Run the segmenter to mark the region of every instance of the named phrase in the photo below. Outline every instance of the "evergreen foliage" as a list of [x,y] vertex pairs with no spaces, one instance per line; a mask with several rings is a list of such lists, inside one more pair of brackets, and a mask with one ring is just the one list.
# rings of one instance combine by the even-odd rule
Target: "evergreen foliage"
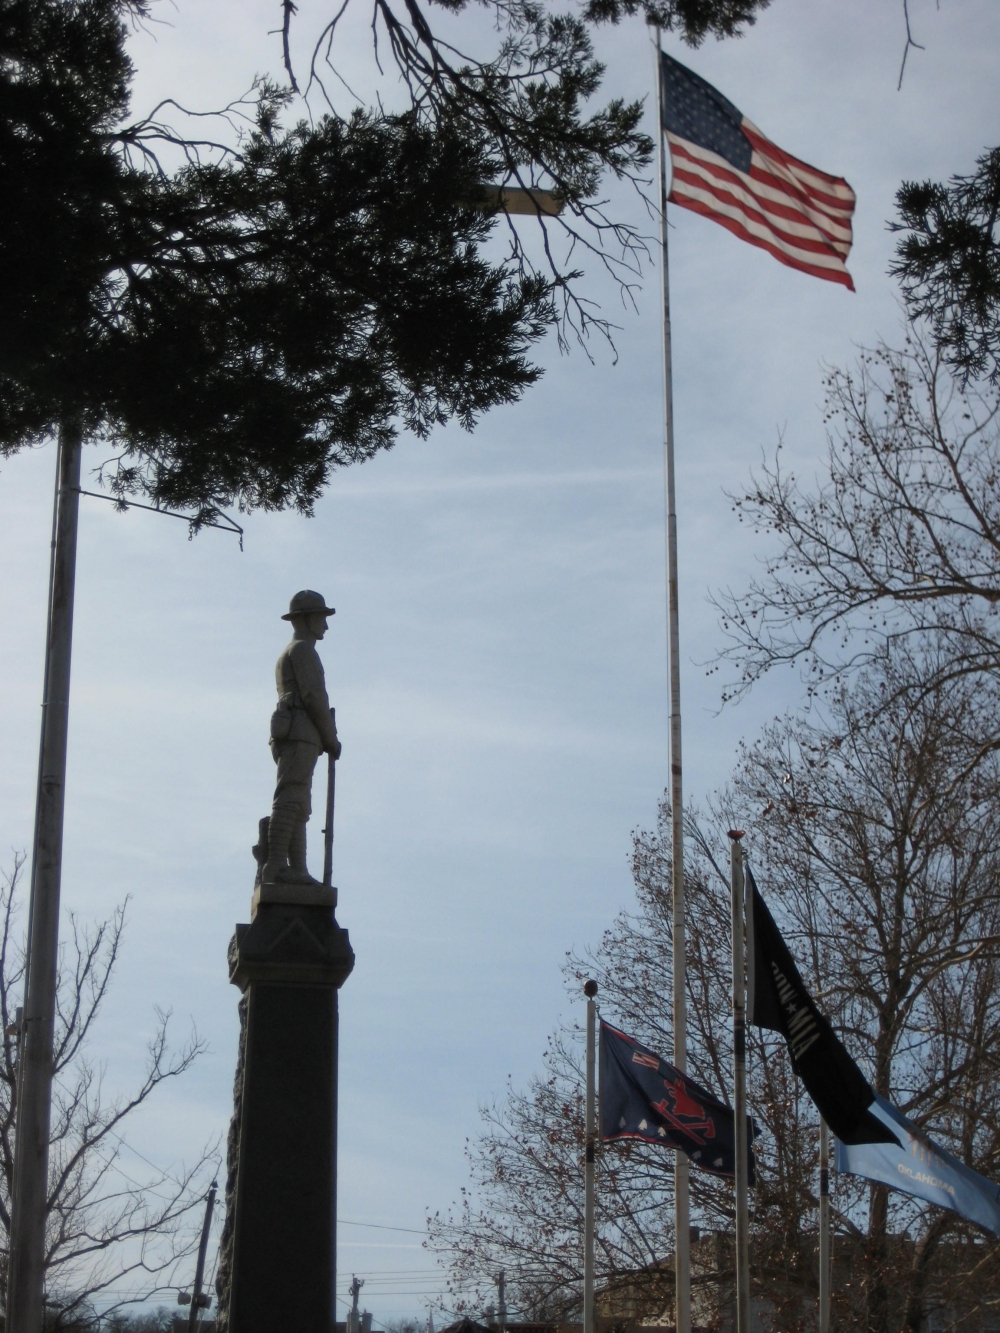
[[[469,429],[486,409],[516,400],[538,376],[527,351],[554,321],[560,334],[610,328],[577,289],[580,273],[557,255],[546,228],[560,225],[572,251],[591,252],[627,287],[638,272],[645,246],[636,230],[609,217],[596,198],[604,172],[638,183],[653,146],[638,129],[642,104],[615,100],[586,113],[604,74],[590,38],[593,25],[640,12],[691,42],[739,34],[768,0],[592,0],[581,16],[548,13],[534,0],[495,3],[497,35],[485,59],[468,58],[436,34],[416,0],[397,10],[378,0],[373,18],[403,76],[410,104],[402,115],[360,105],[308,122],[288,123],[288,103],[298,89],[288,43],[294,4],[284,3],[284,48],[290,91],[264,80],[255,89],[252,124],[232,143],[195,142],[153,118],[129,123],[128,25],[147,16],[151,0],[0,0],[0,282],[6,295],[0,334],[0,455],[49,438],[62,421],[79,421],[87,437],[109,443],[112,489],[203,514],[217,504],[309,510],[333,470],[392,446],[400,427],[422,434],[453,418]],[[513,183],[550,189],[566,204],[561,222],[542,219],[542,272],[513,226],[508,251],[484,249],[498,222],[480,185]],[[333,63],[334,16],[313,56],[309,87],[325,94],[320,73]],[[467,0],[437,0],[449,22]]]
[[979,158],[973,176],[953,176],[948,185],[931,182],[904,182],[896,197],[901,221],[892,224],[894,230],[907,232],[899,242],[892,272],[900,278],[911,315],[928,319],[947,362],[962,380],[984,376],[997,383],[1000,378],[1000,234],[997,217],[1000,210],[1000,148],[995,148]]
[[769,5],[770,0],[588,0],[586,15],[593,20],[617,22],[626,16],[642,12],[648,21],[668,31],[678,32],[689,45],[696,46],[708,35],[721,39],[741,36],[743,27],[754,24],[757,13]]
[[0,450],[7,454],[50,435],[60,420],[79,418],[89,436],[106,436],[120,453],[116,487],[177,506],[237,501],[247,507],[308,509],[335,466],[363,459],[392,444],[399,422],[420,433],[455,416],[467,427],[489,406],[514,400],[538,375],[524,354],[553,315],[546,283],[506,262],[492,263],[481,254],[494,218],[476,204],[494,166],[484,137],[452,123],[365,112],[282,129],[277,120],[286,96],[267,83],[259,88],[254,123],[237,152],[203,155],[187,142],[188,161],[169,172],[155,155],[179,141],[152,121],[124,125],[131,74],[122,5],[115,0],[0,0],[0,184],[6,203],[0,222],[0,282],[5,292],[5,319],[0,341]]

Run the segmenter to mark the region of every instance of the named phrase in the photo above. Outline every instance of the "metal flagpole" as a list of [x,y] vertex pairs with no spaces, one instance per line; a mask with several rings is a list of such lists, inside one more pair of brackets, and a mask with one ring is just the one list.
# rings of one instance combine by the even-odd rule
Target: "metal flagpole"
[[19,1055],[19,1101],[17,1110],[7,1326],[10,1333],[37,1333],[42,1328],[47,1190],[59,915],[73,617],[82,442],[82,431],[77,423],[63,423],[59,435],[57,520],[49,603],[42,738],[33,859],[26,989]]
[[596,1042],[596,997],[598,989],[597,982],[591,979],[585,983],[584,992],[587,998],[585,1139],[585,1181],[583,1333],[594,1333],[595,1327],[594,1295],[595,1279],[595,1188],[596,1126],[595,1050]]
[[820,1152],[819,1169],[820,1179],[819,1202],[819,1308],[818,1333],[829,1333],[830,1321],[831,1255],[829,1177],[829,1130],[825,1120],[820,1118]]
[[[671,325],[669,286],[667,197],[665,145],[662,127],[662,32],[657,26],[656,63],[663,325],[665,436],[666,538],[670,719],[670,795],[672,830],[672,938],[673,1064],[682,1072],[686,1072],[686,948],[683,851],[683,815],[676,502],[674,446]],[[689,1160],[684,1151],[675,1151],[675,1333],[690,1333],[690,1227]]]
[[736,1224],[736,1333],[750,1333],[749,1277],[748,1143],[746,1129],[746,977],[744,943],[744,878],[741,840],[744,834],[733,829],[729,832],[731,893],[734,1063],[734,1097]]

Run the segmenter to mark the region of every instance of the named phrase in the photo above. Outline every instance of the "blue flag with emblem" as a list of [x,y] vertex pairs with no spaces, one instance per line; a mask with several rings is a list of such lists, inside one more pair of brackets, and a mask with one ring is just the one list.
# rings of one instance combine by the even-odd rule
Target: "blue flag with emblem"
[[[733,1110],[652,1051],[602,1021],[600,1025],[600,1135],[603,1143],[623,1139],[638,1139],[685,1151],[693,1165],[720,1176],[735,1177],[735,1139]],[[749,1183],[755,1183],[752,1143],[756,1131],[748,1115],[746,1125],[749,1149]]]
[[968,1167],[932,1140],[929,1135],[884,1098],[877,1095],[868,1111],[891,1127],[902,1141],[903,1147],[882,1143],[846,1144],[835,1138],[834,1166],[837,1171],[859,1176],[885,1184],[894,1189],[953,1211],[1000,1236],[1000,1187]]

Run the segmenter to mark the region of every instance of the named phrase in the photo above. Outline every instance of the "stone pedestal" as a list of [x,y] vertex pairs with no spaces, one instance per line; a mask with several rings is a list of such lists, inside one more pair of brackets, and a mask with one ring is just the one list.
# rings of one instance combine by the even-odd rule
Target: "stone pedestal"
[[227,1310],[219,1309],[231,1333],[332,1333],[335,1321],[336,1159],[338,1026],[338,991],[353,968],[354,960],[347,933],[337,925],[331,907],[260,901],[251,925],[238,925],[229,950],[230,978],[244,993],[245,1016],[236,1112],[230,1141],[235,1158],[230,1200]]

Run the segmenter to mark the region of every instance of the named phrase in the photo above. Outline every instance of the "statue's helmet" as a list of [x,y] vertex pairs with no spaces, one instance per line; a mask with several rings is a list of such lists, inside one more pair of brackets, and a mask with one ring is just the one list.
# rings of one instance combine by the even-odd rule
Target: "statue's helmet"
[[300,590],[291,598],[288,612],[281,617],[284,621],[290,621],[293,617],[320,614],[327,616],[335,614],[335,609],[326,605],[325,598],[315,590]]

